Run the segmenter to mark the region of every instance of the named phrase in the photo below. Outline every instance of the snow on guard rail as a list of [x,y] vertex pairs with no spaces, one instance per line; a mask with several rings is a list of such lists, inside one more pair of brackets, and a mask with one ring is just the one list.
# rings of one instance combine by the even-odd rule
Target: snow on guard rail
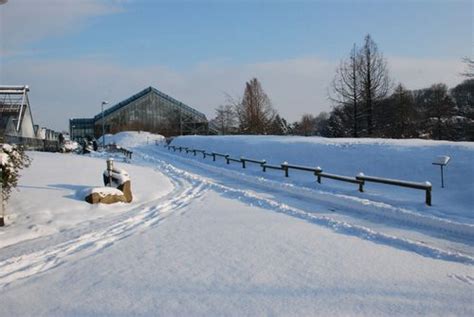
[[371,176],[367,176],[362,173],[358,174],[355,179],[366,182],[370,182],[379,183],[398,186],[411,188],[425,190],[425,203],[431,207],[431,194],[432,186],[430,182],[423,182],[425,183],[405,181],[401,180],[384,178]]

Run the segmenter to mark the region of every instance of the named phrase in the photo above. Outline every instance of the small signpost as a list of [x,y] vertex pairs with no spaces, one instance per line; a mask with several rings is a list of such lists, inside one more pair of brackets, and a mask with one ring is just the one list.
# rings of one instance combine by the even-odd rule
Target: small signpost
[[434,162],[431,163],[434,165],[439,165],[441,170],[441,187],[444,188],[444,176],[443,167],[447,165],[451,158],[448,156],[439,156],[435,158]]

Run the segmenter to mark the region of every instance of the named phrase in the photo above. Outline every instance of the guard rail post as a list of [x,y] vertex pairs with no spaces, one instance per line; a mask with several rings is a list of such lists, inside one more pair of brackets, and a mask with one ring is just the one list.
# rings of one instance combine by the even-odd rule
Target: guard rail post
[[288,166],[288,162],[283,162],[281,165],[281,166],[285,173],[285,177],[289,177]]

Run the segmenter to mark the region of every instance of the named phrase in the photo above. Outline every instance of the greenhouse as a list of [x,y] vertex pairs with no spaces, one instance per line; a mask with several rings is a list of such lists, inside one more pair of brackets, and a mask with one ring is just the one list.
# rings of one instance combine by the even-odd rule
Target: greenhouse
[[94,118],[89,119],[83,118],[70,120],[70,131],[72,138],[77,139],[89,137],[93,137],[97,138],[101,136],[103,130],[107,133],[116,133],[122,131],[147,131],[168,136],[194,134],[208,134],[208,122],[206,116],[202,113],[167,95],[152,87],[149,87],[96,115]]

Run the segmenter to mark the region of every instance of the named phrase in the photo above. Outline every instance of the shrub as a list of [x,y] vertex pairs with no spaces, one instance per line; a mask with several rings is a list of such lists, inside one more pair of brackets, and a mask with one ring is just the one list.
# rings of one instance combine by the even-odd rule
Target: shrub
[[16,187],[18,183],[19,175],[19,171],[24,168],[29,166],[31,161],[22,148],[15,145],[4,144],[0,144],[0,166],[2,170],[2,175],[1,179],[2,185],[2,195],[4,201],[8,201],[12,189]]

